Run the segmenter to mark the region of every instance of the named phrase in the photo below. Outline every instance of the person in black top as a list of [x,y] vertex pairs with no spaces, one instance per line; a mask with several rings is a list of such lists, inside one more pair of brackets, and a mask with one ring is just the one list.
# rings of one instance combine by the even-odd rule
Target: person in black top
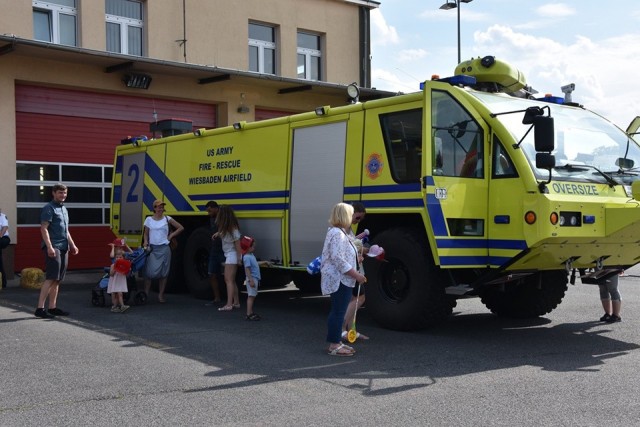
[[218,213],[219,207],[218,203],[214,201],[210,201],[206,204],[206,208],[209,218],[209,223],[210,233],[212,237],[208,265],[208,273],[210,278],[210,282],[214,296],[214,300],[205,304],[208,306],[212,306],[222,302],[218,278],[222,273],[222,266],[225,260],[224,254],[222,250],[222,243],[220,238],[214,238],[213,236],[218,230],[216,223],[216,218]]

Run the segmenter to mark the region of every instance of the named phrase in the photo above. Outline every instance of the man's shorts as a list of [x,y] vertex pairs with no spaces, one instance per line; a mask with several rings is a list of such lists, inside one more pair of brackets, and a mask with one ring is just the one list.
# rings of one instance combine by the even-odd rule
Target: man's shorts
[[222,265],[224,264],[225,260],[224,254],[221,252],[210,250],[209,254],[208,267],[208,273],[211,277],[211,275],[218,275],[223,273],[223,269]]
[[254,288],[252,288],[247,280],[245,280],[246,291],[247,291],[248,296],[255,297],[257,296],[260,284],[260,280],[257,280],[256,287]]
[[46,272],[45,279],[47,280],[62,281],[65,276],[68,263],[68,251],[62,251],[55,249],[56,256],[52,258],[48,256],[46,247],[43,249],[45,257],[45,268]]

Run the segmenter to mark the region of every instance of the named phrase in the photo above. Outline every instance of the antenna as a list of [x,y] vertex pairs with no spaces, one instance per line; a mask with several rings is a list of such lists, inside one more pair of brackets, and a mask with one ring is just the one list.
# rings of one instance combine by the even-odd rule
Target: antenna
[[187,60],[186,45],[187,41],[186,36],[186,3],[185,5],[186,0],[183,0],[183,37],[184,38],[175,40],[179,45],[179,46],[183,48],[183,53],[184,61],[186,64]]

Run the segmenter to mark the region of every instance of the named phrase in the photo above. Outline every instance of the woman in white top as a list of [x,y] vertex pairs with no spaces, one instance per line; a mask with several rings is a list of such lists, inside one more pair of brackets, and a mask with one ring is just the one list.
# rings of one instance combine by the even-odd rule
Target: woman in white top
[[329,341],[328,354],[335,356],[352,356],[354,352],[353,348],[341,343],[341,333],[346,311],[356,282],[363,284],[366,280],[365,276],[358,271],[358,252],[353,244],[349,235],[353,212],[353,206],[345,203],[338,203],[333,207],[329,221],[331,226],[327,232],[322,253],[321,276],[321,284],[322,294],[331,296],[331,307],[327,322],[327,343]]
[[216,217],[217,232],[213,234],[212,239],[221,238],[222,242],[222,249],[225,255],[224,276],[227,294],[227,303],[218,309],[220,311],[230,311],[236,308],[240,308],[239,295],[239,291],[236,282],[236,276],[238,265],[243,265],[240,241],[241,235],[237,218],[231,206],[227,205],[220,205],[218,213]]
[[[144,283],[145,291],[148,296],[150,289],[152,279],[159,279],[159,285],[158,302],[165,303],[164,295],[167,279],[169,275],[171,260],[171,251],[169,243],[172,238],[178,236],[184,229],[182,225],[170,217],[164,215],[164,211],[165,203],[160,200],[155,200],[153,204],[154,214],[146,218],[144,223],[143,246],[145,249],[149,248],[150,252],[145,265],[145,279]],[[172,232],[169,226],[174,227]]]

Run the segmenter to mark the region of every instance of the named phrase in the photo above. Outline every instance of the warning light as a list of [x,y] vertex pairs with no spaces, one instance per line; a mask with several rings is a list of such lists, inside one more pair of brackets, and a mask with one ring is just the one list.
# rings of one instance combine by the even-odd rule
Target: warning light
[[525,213],[525,217],[524,218],[526,223],[530,225],[534,224],[536,221],[536,216],[535,212],[531,211],[529,211]]

